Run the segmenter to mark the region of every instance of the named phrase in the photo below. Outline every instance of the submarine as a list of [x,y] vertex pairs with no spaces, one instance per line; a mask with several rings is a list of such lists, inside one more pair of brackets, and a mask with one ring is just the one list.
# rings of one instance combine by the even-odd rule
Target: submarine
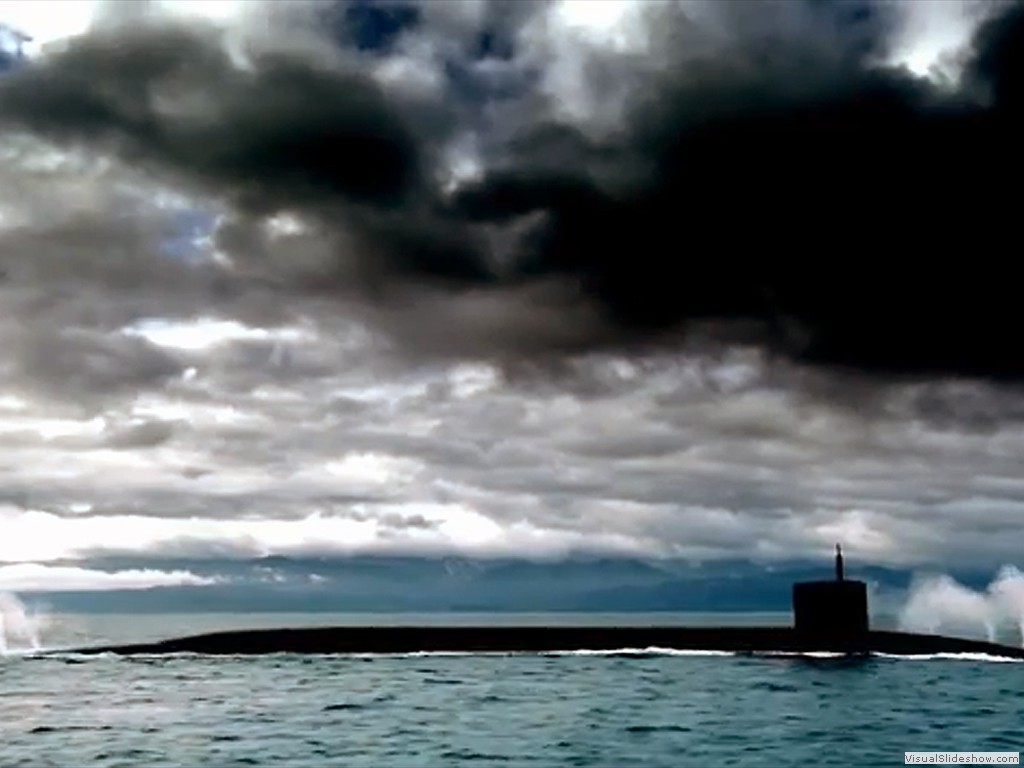
[[837,654],[844,657],[865,657],[875,654],[897,655],[976,654],[1024,660],[1024,649],[985,641],[870,629],[866,582],[845,578],[842,549],[836,544],[834,579],[796,583],[792,589],[793,626],[765,627],[605,626],[358,626],[223,631],[141,644],[98,646],[73,650],[81,654],[147,655],[189,653],[211,655],[256,655],[282,653],[306,654],[521,653],[648,650],[713,651],[743,654]]

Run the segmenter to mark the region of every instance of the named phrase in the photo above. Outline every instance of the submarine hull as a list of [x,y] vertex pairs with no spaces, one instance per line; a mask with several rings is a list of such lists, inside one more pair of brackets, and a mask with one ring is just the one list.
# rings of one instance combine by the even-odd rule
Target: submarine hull
[[219,655],[253,655],[279,653],[314,654],[404,654],[424,652],[481,653],[528,653],[591,650],[596,651],[657,648],[661,649],[747,653],[803,653],[826,652],[857,655],[880,653],[897,655],[978,654],[1024,659],[1024,649],[968,639],[874,630],[852,638],[810,636],[791,627],[744,628],[732,627],[545,627],[541,626],[519,627],[386,627],[360,626],[230,631],[190,636],[146,644],[116,645],[77,649],[77,653],[109,653],[126,655],[188,653]]

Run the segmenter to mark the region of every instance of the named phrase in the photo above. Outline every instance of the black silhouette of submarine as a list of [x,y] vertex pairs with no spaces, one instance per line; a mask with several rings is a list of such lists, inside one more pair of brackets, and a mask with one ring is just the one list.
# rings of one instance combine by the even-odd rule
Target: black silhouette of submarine
[[730,652],[744,654],[790,653],[795,654],[829,653],[855,657],[876,654],[904,655],[975,654],[1024,659],[1024,649],[984,641],[869,629],[867,587],[864,581],[845,579],[842,552],[836,545],[835,580],[795,583],[792,590],[793,626],[767,627],[603,626],[358,626],[228,631],[197,635],[143,644],[117,645],[77,649],[75,653],[137,655],[188,653],[220,655],[253,655],[277,653],[318,654],[403,654],[423,652],[474,653],[513,653],[655,649]]

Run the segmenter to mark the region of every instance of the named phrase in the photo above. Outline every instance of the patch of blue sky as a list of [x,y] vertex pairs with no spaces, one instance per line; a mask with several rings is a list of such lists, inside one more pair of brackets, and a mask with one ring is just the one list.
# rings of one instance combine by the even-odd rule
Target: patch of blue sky
[[420,21],[420,9],[413,4],[397,2],[375,2],[371,0],[358,0],[344,7],[342,14],[335,21],[336,33],[344,43],[348,43],[365,52],[378,53],[388,53],[402,33],[417,26]]
[[25,61],[24,46],[25,42],[30,41],[31,37],[9,25],[0,22],[0,73],[14,69],[22,65]]
[[169,258],[191,265],[206,264],[210,260],[209,242],[216,223],[216,215],[210,211],[202,208],[189,207],[176,212],[171,219],[170,233],[161,240],[160,247],[161,254]]

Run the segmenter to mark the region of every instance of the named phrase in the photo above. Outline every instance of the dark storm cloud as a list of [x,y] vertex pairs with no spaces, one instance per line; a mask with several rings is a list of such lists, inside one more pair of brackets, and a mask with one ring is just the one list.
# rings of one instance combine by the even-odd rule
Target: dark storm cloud
[[975,40],[975,55],[969,66],[968,72],[991,100],[991,106],[999,111],[1013,113],[1019,118],[1024,96],[1024,5],[1017,3],[1009,7],[1004,15],[984,25],[977,34]]
[[[1012,354],[1020,298],[1008,252],[1017,234],[1012,186],[1020,176],[1022,65],[1018,44],[1024,20],[1020,5],[1007,5],[976,33],[959,82],[934,82],[879,62],[887,46],[885,5],[810,3],[710,5],[711,22],[667,5],[645,8],[650,44],[629,66],[598,49],[584,57],[584,75],[599,94],[630,84],[614,131],[563,114],[553,95],[518,90],[538,82],[540,63],[528,57],[530,21],[543,4],[503,15],[494,4],[462,39],[464,59],[439,67],[447,79],[432,104],[379,84],[366,62],[405,52],[412,40],[460,28],[454,21],[430,22],[431,9],[372,11],[357,3],[340,15],[356,58],[325,61],[284,53],[252,53],[249,67],[238,67],[217,35],[194,28],[162,25],[101,30],[5,80],[0,91],[0,112],[7,123],[62,141],[92,143],[207,185],[257,217],[282,209],[299,210],[319,227],[335,261],[328,274],[379,302],[397,285],[429,286],[429,299],[404,302],[422,309],[381,316],[384,330],[425,350],[455,343],[474,320],[458,309],[471,288],[473,306],[501,306],[486,334],[467,347],[475,355],[669,339],[695,327],[756,342],[799,361],[885,373],[974,375],[1006,379],[1024,376],[1024,358]],[[501,146],[485,136],[481,172],[451,195],[441,185],[445,146],[461,137],[460,126],[491,127],[504,117]],[[598,319],[574,301],[556,302],[540,312],[559,333],[536,333],[531,285],[577,286]],[[254,226],[245,226],[236,249],[252,252]],[[561,330],[578,316],[586,319],[575,335]],[[272,259],[287,260],[287,247],[274,246]],[[494,81],[517,87],[488,89]]]
[[869,68],[861,56],[835,58],[798,45],[760,50],[752,46],[710,63],[707,75],[676,82],[677,69],[667,69],[661,89],[644,95],[631,117],[630,161],[651,171],[631,188],[602,183],[592,171],[597,161],[563,165],[557,161],[580,153],[528,149],[506,172],[493,175],[462,196],[462,211],[484,220],[542,211],[545,219],[528,244],[522,264],[537,273],[569,274],[580,279],[619,323],[639,331],[655,331],[697,319],[755,320],[757,330],[778,349],[805,361],[891,372],[1021,376],[1024,360],[1010,352],[1016,332],[1019,295],[1006,249],[1017,239],[1015,200],[1006,190],[1021,173],[1019,143],[1022,64],[1013,42],[1024,26],[1018,7],[980,29],[968,73],[969,91],[948,92],[903,70]]
[[218,34],[194,27],[150,23],[144,26],[100,31],[69,44],[65,52],[9,77],[4,83],[0,106],[7,120],[61,140],[97,142],[115,148],[127,157],[161,164],[222,186],[245,202],[276,205],[300,203],[309,198],[333,197],[382,206],[399,205],[417,184],[420,147],[376,87],[364,77],[284,54],[263,54],[248,72],[235,65]]

